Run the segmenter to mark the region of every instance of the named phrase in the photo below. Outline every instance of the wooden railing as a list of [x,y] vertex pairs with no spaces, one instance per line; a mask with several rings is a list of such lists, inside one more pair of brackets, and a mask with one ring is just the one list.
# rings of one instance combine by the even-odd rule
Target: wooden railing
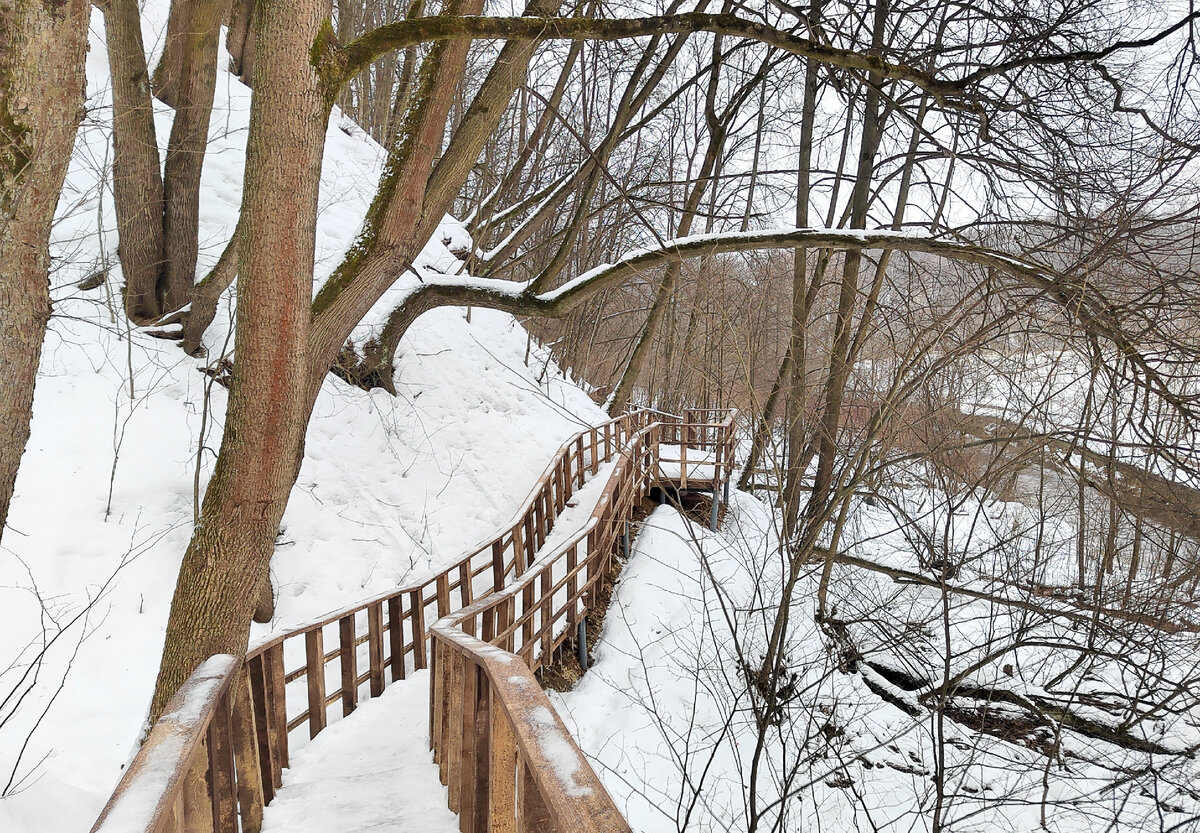
[[[491,771],[461,749],[452,757],[438,741],[453,742],[439,727],[470,704],[471,720],[484,727],[488,740],[503,744],[508,726],[529,780],[513,781],[511,823],[521,830],[576,827],[579,813],[614,819],[605,831],[625,824],[534,680],[529,701],[515,696],[527,686],[480,673],[509,665],[534,669],[559,646],[589,607],[595,585],[633,508],[657,478],[656,454],[664,436],[686,448],[691,438],[679,417],[641,409],[581,432],[562,445],[510,526],[436,575],[283,633],[251,648],[240,667],[229,657],[217,683],[209,661],[194,674],[153,729],[92,830],[121,832],[258,833],[264,806],[273,799],[288,763],[289,734],[306,726],[311,739],[337,718],[351,714],[362,698],[379,696],[388,684],[429,665],[430,655],[449,640],[485,652],[473,678],[461,660],[458,678],[444,676],[455,667],[450,659],[433,670],[431,705],[447,698],[430,727],[436,755],[464,830],[507,830],[499,820],[506,787],[500,778],[484,806],[473,800],[479,789],[464,788],[464,778]],[[620,456],[590,523],[549,556],[534,560],[573,494],[601,464]],[[695,448],[726,454],[711,485],[715,496],[732,463],[732,416],[724,422],[694,425]],[[560,783],[564,747],[581,782]],[[520,650],[524,664],[488,644],[497,641],[509,650]],[[447,627],[453,638],[435,630],[450,621],[462,621],[462,629]],[[495,611],[474,631],[475,611]],[[493,793],[499,815],[488,822]],[[445,618],[461,609],[462,620]],[[337,646],[326,650],[326,636]],[[426,649],[433,629],[434,648]]]

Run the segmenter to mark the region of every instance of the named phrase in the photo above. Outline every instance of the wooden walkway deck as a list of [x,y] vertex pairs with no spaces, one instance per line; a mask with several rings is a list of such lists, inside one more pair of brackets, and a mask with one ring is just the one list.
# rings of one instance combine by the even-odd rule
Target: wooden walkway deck
[[[640,409],[578,434],[561,447],[511,525],[440,573],[252,646],[244,659],[212,657],[182,687],[150,734],[94,826],[93,832],[259,833],[264,827],[264,808],[282,796],[268,821],[295,816],[301,773],[288,773],[291,745],[316,738],[331,722],[350,717],[362,700],[381,696],[386,686],[427,670],[429,733],[385,733],[339,727],[337,742],[367,746],[404,744],[406,749],[375,750],[418,767],[430,744],[449,807],[463,833],[483,831],[625,831],[629,828],[536,681],[534,672],[551,660],[587,617],[596,584],[605,573],[637,505],[653,487],[712,491],[714,512],[733,466],[733,412],[688,412],[681,417]],[[554,527],[564,513],[579,516],[577,494],[604,467],[606,476],[587,486],[595,494],[588,517]],[[371,825],[400,829],[394,805],[378,801]]]

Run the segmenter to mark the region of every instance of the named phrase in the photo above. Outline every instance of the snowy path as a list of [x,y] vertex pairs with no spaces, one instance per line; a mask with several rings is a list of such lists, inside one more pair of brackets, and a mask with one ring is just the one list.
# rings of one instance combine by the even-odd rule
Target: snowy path
[[[429,699],[429,672],[410,672],[406,680],[392,683],[380,697],[363,701],[351,716],[335,722],[292,755],[289,768],[284,770],[282,786],[264,812],[262,833],[343,833],[405,831],[428,833],[458,833],[458,817],[447,808],[447,789],[440,782],[438,769],[433,761],[428,729]],[[574,494],[566,509],[558,516],[541,552],[548,552],[586,524],[607,483],[614,464],[607,463]]]
[[317,833],[367,831],[424,831],[428,833],[458,833],[458,817],[447,808],[447,790],[439,781],[438,771],[433,762],[428,733],[429,672],[421,670],[402,683],[389,687],[380,697],[363,702],[350,717],[331,726],[294,754],[290,769],[284,770],[282,787],[264,813],[263,833]]

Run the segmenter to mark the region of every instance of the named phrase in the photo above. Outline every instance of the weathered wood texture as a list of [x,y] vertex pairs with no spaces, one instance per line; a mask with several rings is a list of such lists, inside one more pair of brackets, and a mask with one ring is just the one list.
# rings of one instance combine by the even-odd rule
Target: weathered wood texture
[[[663,477],[659,449],[664,444],[716,463],[705,486],[717,492],[733,467],[733,413],[688,412],[687,419],[641,409],[584,431],[564,443],[509,526],[436,575],[318,619],[251,648],[240,668],[231,656],[216,675],[208,661],[184,686],[150,734],[93,829],[129,833],[256,833],[288,765],[288,733],[305,729],[311,738],[328,726],[330,707],[349,717],[362,699],[379,696],[387,685],[419,669],[430,668],[431,744],[463,831],[624,831],[629,829],[531,674],[560,648],[586,613],[635,507]],[[601,464],[617,460],[590,521],[547,554],[538,553],[574,493]],[[549,760],[537,740],[548,733],[561,737],[573,760]],[[303,663],[287,671],[285,656]],[[120,808],[141,807],[136,819]]]

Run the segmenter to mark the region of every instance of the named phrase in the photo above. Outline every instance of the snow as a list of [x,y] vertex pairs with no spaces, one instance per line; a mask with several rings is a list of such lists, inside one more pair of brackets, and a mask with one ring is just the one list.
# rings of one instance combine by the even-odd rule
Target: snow
[[[735,490],[724,527],[715,534],[663,505],[643,523],[618,583],[603,631],[594,638],[594,665],[571,692],[551,696],[558,712],[634,831],[745,829],[749,821],[748,780],[757,735],[750,710],[752,693],[740,669],[741,658],[761,662],[771,612],[782,591],[775,514],[766,505]],[[1137,829],[1183,829],[1200,808],[1190,790],[1194,760],[1154,755],[1157,770],[1146,775],[1147,756],[1072,732],[1063,733],[1057,759],[1014,741],[981,734],[947,719],[941,743],[931,714],[914,693],[901,690],[864,663],[850,672],[811,617],[819,564],[804,573],[794,595],[794,624],[785,650],[798,692],[766,737],[756,799],[767,815],[759,826],[770,827],[782,807],[782,830],[806,830],[817,817],[825,829],[929,830],[932,826],[935,769],[945,755],[947,796],[942,814],[946,829],[997,831],[1040,829],[1045,806],[1050,830]],[[895,584],[887,577],[839,566],[834,571],[831,598],[868,659],[920,672],[941,661],[938,647],[904,634],[905,622],[937,621],[942,596],[935,588]],[[1037,686],[1075,659],[1052,647],[1054,637],[1070,642],[1066,625],[1040,625],[979,600],[956,600],[949,611],[955,632],[950,674],[964,670],[1011,630],[1034,641],[1006,656],[1031,683],[1018,691],[1026,697],[1044,694]],[[915,557],[884,532],[896,526],[883,512],[856,505],[844,544],[877,561]],[[1187,712],[1158,716],[1133,732],[1177,748],[1195,741],[1196,716]],[[1195,635],[1172,638],[1163,646],[1174,657],[1173,673],[1195,679]],[[1095,684],[1121,690],[1110,668],[1094,662]],[[997,661],[966,678],[983,686],[996,681]],[[1100,708],[1079,703],[1075,713],[1107,723],[1114,717]],[[867,687],[869,683],[915,712],[915,718]],[[991,542],[982,534],[971,546],[986,553]],[[1161,672],[1160,658],[1147,657],[1144,667]],[[1132,775],[1113,784],[1114,768]],[[1146,677],[1131,681],[1145,695]],[[1049,648],[1037,647],[1039,627]]]
[[429,671],[420,671],[388,689],[379,697],[360,704],[351,718],[331,726],[292,756],[291,767],[284,770],[282,786],[264,812],[263,833],[316,833],[370,831],[458,833],[458,817],[447,808],[448,790],[440,783],[438,770],[432,758],[428,728]]
[[[80,134],[54,232],[52,291],[55,303],[36,393],[32,429],[0,551],[0,701],[23,685],[0,714],[0,789],[16,769],[9,795],[0,801],[0,831],[78,830],[90,827],[137,749],[154,682],[175,576],[192,528],[198,449],[202,446],[199,488],[208,479],[222,426],[226,391],[198,372],[204,365],[169,343],[128,329],[119,307],[115,222],[105,177],[111,158],[110,106],[102,18],[95,11],[87,60],[88,116]],[[305,460],[286,514],[271,574],[277,594],[277,618],[250,635],[253,642],[417,578],[453,560],[507,522],[540,476],[550,456],[569,435],[607,418],[579,388],[564,379],[544,348],[533,342],[526,364],[527,334],[509,315],[475,309],[468,325],[462,309],[444,308],[421,317],[403,340],[396,360],[398,397],[358,390],[330,378],[320,394],[307,438]],[[384,158],[380,148],[335,115],[328,133],[317,238],[318,282],[330,272],[356,235]],[[228,57],[222,54],[201,198],[201,273],[215,261],[236,224],[250,92],[226,71]],[[458,260],[443,243],[462,244],[461,226],[448,218],[421,257],[422,268],[448,269]],[[168,4],[154,0],[145,4],[144,28],[149,49],[160,43]],[[231,321],[226,297],[205,342],[215,358],[221,353]],[[106,262],[112,270],[106,287],[83,293],[75,284]],[[160,143],[169,136],[171,110],[155,105]]]

